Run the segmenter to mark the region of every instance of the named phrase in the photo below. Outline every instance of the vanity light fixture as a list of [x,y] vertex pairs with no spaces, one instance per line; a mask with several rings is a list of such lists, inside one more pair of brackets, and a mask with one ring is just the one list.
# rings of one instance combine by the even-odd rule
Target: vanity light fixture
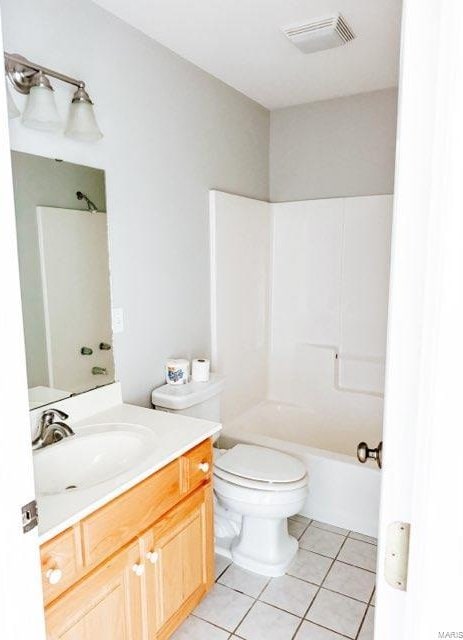
[[57,109],[54,97],[54,90],[47,76],[41,70],[33,76],[25,109],[22,116],[22,123],[27,127],[43,131],[58,131],[62,126],[62,122]]
[[[67,125],[65,131],[66,136],[79,141],[95,141],[101,139],[103,135],[98,126],[93,109],[93,104],[86,90],[84,82],[30,61],[20,55],[4,52],[5,68],[6,74],[14,88],[21,93],[27,94],[28,98],[22,119],[23,125],[44,131],[54,131],[61,129],[62,125],[54,99],[53,90],[48,77],[49,76],[76,87],[72,100]],[[10,111],[10,99],[8,100],[10,117],[17,117],[12,107]],[[11,96],[11,104],[15,106]]]
[[65,133],[66,136],[79,141],[95,141],[101,139],[103,135],[98,126],[93,109],[93,103],[90,98],[84,87],[79,87],[75,92],[71,103],[68,121]]

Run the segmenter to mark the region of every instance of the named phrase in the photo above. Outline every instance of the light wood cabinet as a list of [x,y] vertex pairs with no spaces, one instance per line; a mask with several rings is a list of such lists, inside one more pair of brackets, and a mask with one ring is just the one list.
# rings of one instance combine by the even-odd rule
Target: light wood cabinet
[[[41,551],[42,582],[44,599],[45,604],[53,600],[78,580],[83,571],[82,555],[81,550],[79,529],[74,527],[67,530],[42,546]],[[55,583],[54,577],[57,575],[58,579]],[[51,572],[55,572],[53,577]]]
[[[198,603],[213,583],[214,566],[211,468],[212,460],[212,444],[209,440],[202,443],[108,504],[42,546],[41,552],[44,581],[44,597],[48,640],[166,640]],[[58,583],[51,585],[47,577],[53,569],[59,569],[63,574]]]
[[51,640],[110,640],[140,640],[144,639],[142,596],[142,576],[135,574],[134,567],[142,566],[140,556],[139,544],[135,543],[114,556],[102,566],[58,599],[46,609],[47,636]]
[[197,604],[213,582],[213,533],[210,515],[212,511],[212,489],[210,483],[203,490],[197,491],[171,512],[169,516],[144,534],[142,541],[146,562],[146,587],[148,611],[148,638],[168,638],[172,632]]

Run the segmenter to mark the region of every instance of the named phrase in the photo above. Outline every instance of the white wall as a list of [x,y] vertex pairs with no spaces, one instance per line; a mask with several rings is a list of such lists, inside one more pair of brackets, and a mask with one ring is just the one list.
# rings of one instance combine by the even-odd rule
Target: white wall
[[268,362],[268,320],[270,284],[271,220],[269,203],[214,191],[210,197],[211,215],[211,280],[212,340],[213,368],[226,376],[226,386],[222,399],[222,419],[228,421],[266,397]]
[[[125,310],[125,332],[115,336],[116,365],[125,400],[148,405],[150,389],[163,381],[163,361],[171,356],[208,354],[209,348],[209,316],[208,189],[218,188],[264,199],[268,198],[269,113],[263,108],[127,25],[88,0],[1,0],[5,50],[20,53],[45,65],[85,80],[96,107],[97,117],[106,138],[96,144],[80,144],[63,137],[26,130],[17,120],[11,123],[11,142],[14,149],[105,169],[111,249],[113,304]],[[69,105],[71,88],[55,82],[57,103],[64,115]],[[21,96],[15,92],[14,99],[21,106]]]
[[394,88],[271,111],[271,145],[270,149],[271,201],[279,202],[323,198],[384,194],[393,193],[397,107],[397,92]]

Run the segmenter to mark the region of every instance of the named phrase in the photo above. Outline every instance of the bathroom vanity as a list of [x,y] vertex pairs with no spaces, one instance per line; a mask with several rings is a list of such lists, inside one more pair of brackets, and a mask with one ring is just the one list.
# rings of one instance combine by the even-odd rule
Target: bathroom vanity
[[[120,386],[116,384],[56,403],[54,407],[69,414],[75,435],[34,453],[39,516],[39,536],[47,633],[48,640],[149,640],[169,638],[175,629],[189,614],[212,585],[214,578],[213,507],[212,496],[212,437],[221,427],[216,423],[142,408],[120,402]],[[136,442],[142,432],[142,447],[138,459],[130,453],[127,439],[131,434]],[[87,481],[80,486],[66,485],[78,477]],[[31,413],[31,422],[36,423],[40,409]],[[98,454],[100,438],[105,450]],[[117,465],[117,473],[111,473],[112,464]],[[122,460],[127,460],[127,468],[121,468]]]
[[132,640],[167,638],[192,610],[213,583],[213,538],[211,468],[211,442],[207,439],[154,474],[41,546],[41,557],[47,631],[49,639]]

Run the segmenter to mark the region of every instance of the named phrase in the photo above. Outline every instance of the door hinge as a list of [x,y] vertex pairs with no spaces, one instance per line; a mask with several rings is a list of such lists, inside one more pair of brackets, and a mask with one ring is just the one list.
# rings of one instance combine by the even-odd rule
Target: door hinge
[[22,518],[23,533],[26,533],[38,526],[38,511],[37,502],[35,499],[29,503],[25,505],[21,508]]
[[386,549],[384,566],[385,572],[385,578],[389,585],[396,589],[405,591],[407,587],[410,529],[410,524],[405,522],[394,522],[389,525],[387,530]]

